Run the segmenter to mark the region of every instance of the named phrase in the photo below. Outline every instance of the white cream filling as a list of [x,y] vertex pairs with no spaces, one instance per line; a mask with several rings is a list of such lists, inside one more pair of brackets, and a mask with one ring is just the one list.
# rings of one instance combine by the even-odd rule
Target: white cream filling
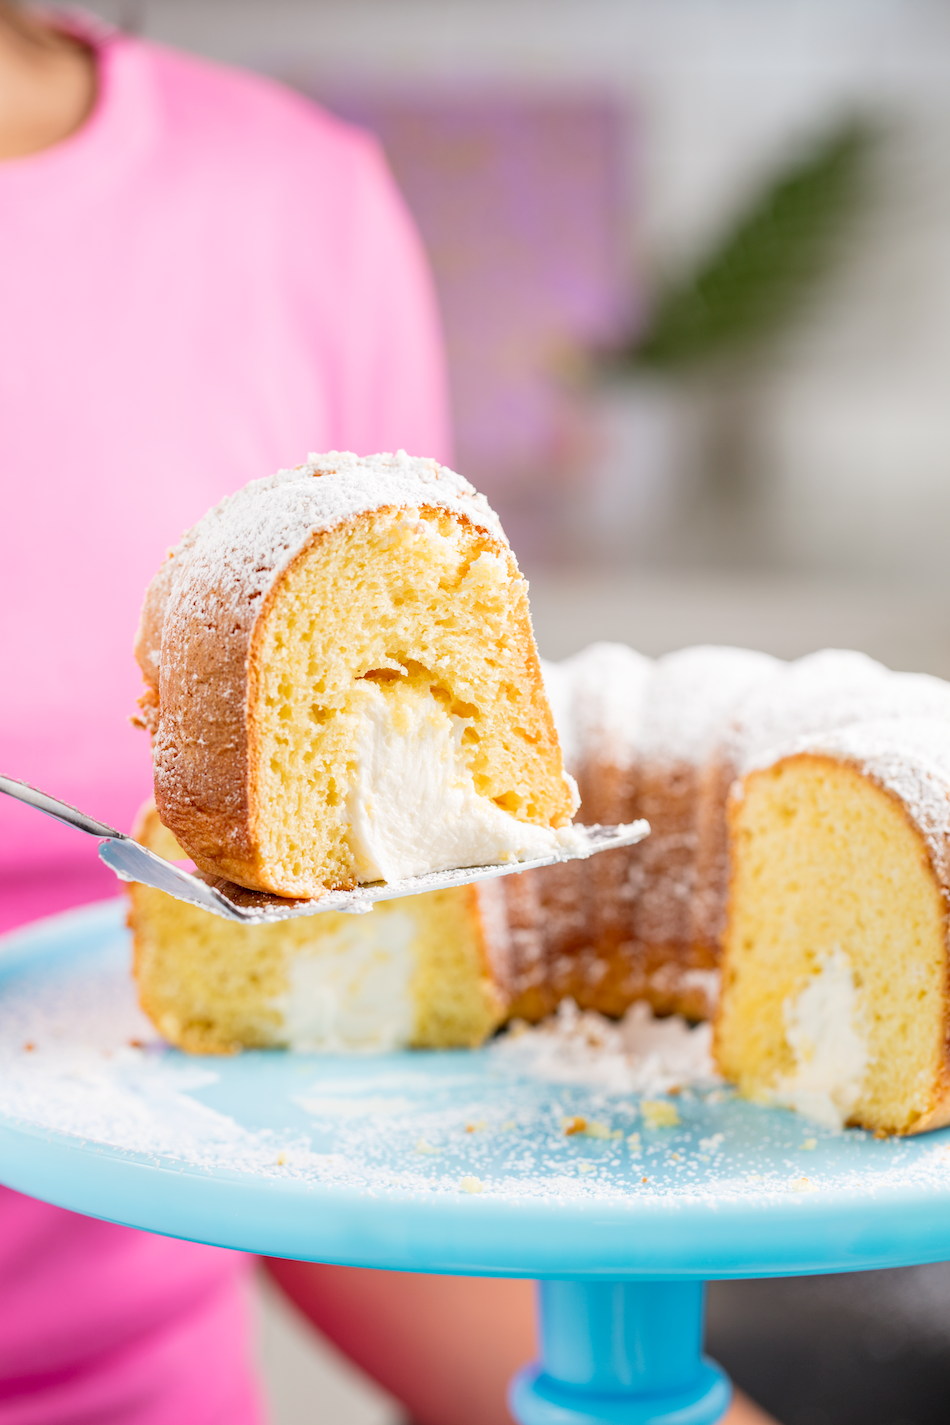
[[341,923],[329,933],[322,929],[317,947],[296,952],[289,965],[289,989],[273,1002],[283,1021],[283,1035],[291,1048],[302,1051],[385,1051],[409,1044],[414,1026],[414,1010],[411,984],[416,962],[412,949],[417,927],[413,917],[395,906],[383,914],[339,918]]
[[803,1115],[832,1128],[842,1128],[852,1112],[860,1094],[868,1062],[868,1047],[861,1030],[861,1007],[850,961],[839,947],[823,957],[819,969],[796,998],[789,997],[783,1005],[787,1039],[797,1061],[794,1073],[783,1077],[769,1097],[774,1102],[797,1110]]
[[349,823],[348,839],[360,882],[391,881],[442,870],[524,860],[550,855],[577,839],[572,827],[556,830],[522,822],[476,791],[473,778],[462,757],[461,744],[468,720],[452,715],[429,694],[389,698],[373,684],[369,684],[347,804]]

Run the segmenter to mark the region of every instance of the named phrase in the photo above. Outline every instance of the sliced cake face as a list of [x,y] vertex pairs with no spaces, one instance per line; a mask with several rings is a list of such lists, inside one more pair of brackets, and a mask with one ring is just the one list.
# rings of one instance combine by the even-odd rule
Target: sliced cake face
[[574,788],[565,776],[531,631],[525,583],[492,513],[466,482],[431,463],[395,457],[321,457],[312,464],[252,486],[196,526],[156,581],[140,634],[139,660],[154,691],[144,710],[153,732],[156,796],[162,816],[201,868],[254,888],[291,896],[316,896],[326,889],[462,866],[532,858],[555,850],[577,804]]
[[[289,1047],[307,1051],[383,1051],[401,1047],[473,1047],[498,1025],[506,1010],[507,939],[498,927],[497,887],[491,882],[382,903],[368,916],[329,914],[257,926],[236,925],[143,885],[130,886],[136,978],[142,1007],[168,1041],[193,1053],[232,1053],[244,1047]],[[151,808],[139,822],[138,838],[167,859],[181,859],[182,851]]]
[[947,1063],[948,981],[946,850],[950,784],[946,759],[948,725],[883,722],[844,730],[748,774],[731,808],[733,868],[723,964],[723,1002],[715,1031],[720,1070],[753,1099],[791,1106],[828,1125],[854,1124],[888,1133],[918,1132],[950,1121]]

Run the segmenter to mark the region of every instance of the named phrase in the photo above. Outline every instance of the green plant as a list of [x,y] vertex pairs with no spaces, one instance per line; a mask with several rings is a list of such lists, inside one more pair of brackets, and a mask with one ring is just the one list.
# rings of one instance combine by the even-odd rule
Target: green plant
[[750,353],[772,341],[788,327],[844,250],[844,241],[866,199],[869,157],[874,141],[874,130],[865,121],[849,119],[828,132],[811,151],[782,170],[741,215],[694,272],[660,293],[645,329],[619,353],[620,365],[671,372]]

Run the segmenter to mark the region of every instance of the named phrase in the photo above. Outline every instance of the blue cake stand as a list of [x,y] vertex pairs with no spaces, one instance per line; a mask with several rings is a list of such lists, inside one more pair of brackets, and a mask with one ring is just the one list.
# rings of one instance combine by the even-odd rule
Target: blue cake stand
[[[0,942],[0,1178],[12,1188],[75,1211],[156,1232],[268,1255],[410,1271],[537,1278],[542,1358],[512,1382],[511,1409],[522,1425],[706,1425],[725,1413],[730,1389],[723,1372],[701,1354],[703,1282],[712,1278],[808,1274],[950,1259],[950,1129],[909,1140],[878,1140],[857,1130],[835,1136],[787,1112],[754,1107],[725,1090],[687,1091],[669,1101],[679,1122],[658,1128],[635,1096],[537,1079],[501,1049],[342,1057],[252,1051],[233,1058],[192,1058],[167,1048],[137,1009],[128,976],[129,946],[118,901],[41,922]],[[563,1119],[577,1115],[596,1125],[597,1136],[565,1135]]]

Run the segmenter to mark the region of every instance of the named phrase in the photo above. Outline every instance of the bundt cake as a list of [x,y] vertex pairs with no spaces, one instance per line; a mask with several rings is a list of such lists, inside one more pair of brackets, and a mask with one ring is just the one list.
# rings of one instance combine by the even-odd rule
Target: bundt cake
[[[599,644],[542,671],[567,768],[580,785],[582,821],[650,820],[654,834],[639,846],[381,907],[366,917],[325,916],[260,928],[236,927],[155,893],[133,890],[137,972],[145,1006],[166,1036],[188,1048],[217,1049],[253,1043],[356,1043],[339,1025],[360,1022],[364,1043],[473,1044],[510,1016],[540,1020],[564,999],[618,1017],[637,999],[693,1019],[714,1018],[716,1057],[724,1075],[755,1100],[791,1106],[830,1125],[857,1124],[882,1133],[915,1133],[950,1121],[950,945],[950,684],[931,677],[891,672],[860,654],[830,650],[788,663],[736,649],[693,648],[652,661],[620,645]],[[344,967],[382,964],[396,950],[403,955],[399,1027],[356,1010],[358,976]],[[300,1035],[311,1003],[326,1003],[328,979],[337,998],[319,1023],[336,1027]]]
[[206,514],[171,553],[147,593],[135,651],[146,682],[141,718],[152,734],[155,797],[160,817],[200,869],[257,890],[297,897],[454,867],[537,857],[558,849],[576,806],[576,790],[566,777],[538,663],[524,582],[494,512],[464,479],[432,461],[385,455],[363,459],[335,452],[247,486]]

